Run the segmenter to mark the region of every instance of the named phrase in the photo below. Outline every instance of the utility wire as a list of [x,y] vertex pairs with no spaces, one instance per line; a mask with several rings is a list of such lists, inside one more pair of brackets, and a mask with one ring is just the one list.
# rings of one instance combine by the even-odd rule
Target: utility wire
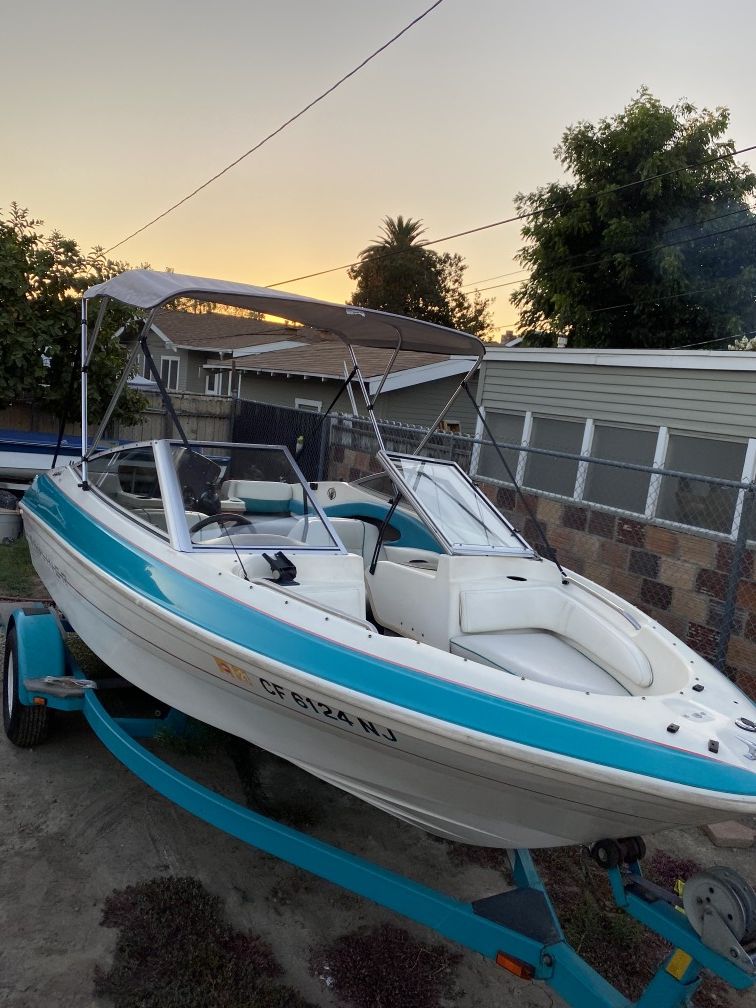
[[[507,224],[537,216],[549,210],[559,210],[578,203],[586,202],[685,171],[693,170],[700,167],[755,150],[756,144],[748,147],[721,154],[673,169],[594,193],[573,196],[563,202],[506,218],[473,228],[428,241],[418,243],[418,247],[427,247],[495,228]],[[266,285],[273,288],[309,279],[352,268],[361,264],[362,258],[356,261]],[[380,256],[371,257],[372,261],[392,257],[406,250],[388,252]]]
[[[628,259],[652,252],[717,237],[756,226],[756,219],[746,224],[738,225],[733,227],[667,243],[662,243],[629,253],[618,251],[587,263],[580,264],[574,267],[574,272],[613,261],[618,256],[623,256]],[[476,289],[481,293],[519,284],[526,281],[522,279],[488,287]],[[557,266],[540,274],[540,276],[547,276],[557,272],[566,261],[557,262]]]
[[226,166],[191,192],[142,226],[112,246],[104,250],[105,254],[110,253],[165,217],[216,181],[292,124],[362,69],[439,6],[444,0],[435,0],[435,2],[355,67],[255,145]]
[[738,278],[722,278],[713,284],[697,288],[689,289],[674,294],[651,298],[640,301],[632,301],[620,304],[590,310],[587,314],[591,315],[608,311],[617,310],[623,308],[632,307],[672,300],[692,294],[714,290],[724,283],[736,281]]
[[702,341],[677,347],[677,346],[668,349],[679,350],[693,348],[700,346],[728,341],[733,341],[756,334],[756,330],[749,331],[734,335]]
[[[747,206],[724,214],[713,216],[697,222],[675,226],[659,232],[660,236],[695,227],[700,227],[711,222],[752,211],[751,207]],[[511,271],[462,285],[462,288],[478,288],[480,284],[529,271],[526,267],[518,270]],[[557,261],[560,267],[591,253],[587,251],[572,254]],[[614,253],[609,253],[608,256],[626,254],[637,254],[618,251]],[[506,284],[496,286],[507,286]],[[486,289],[496,289],[492,287]],[[518,283],[523,281],[514,281]],[[596,260],[600,262],[604,260]]]

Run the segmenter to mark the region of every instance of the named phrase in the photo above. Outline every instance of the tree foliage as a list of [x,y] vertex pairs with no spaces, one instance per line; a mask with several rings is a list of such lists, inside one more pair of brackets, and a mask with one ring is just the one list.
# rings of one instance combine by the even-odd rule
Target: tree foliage
[[747,202],[756,189],[756,175],[731,157],[736,145],[724,137],[730,124],[727,109],[699,110],[686,101],[667,107],[644,87],[621,113],[593,124],[584,121],[567,129],[554,153],[574,180],[553,183],[516,199],[518,212],[529,215],[522,231],[525,243],[517,258],[531,275],[512,297],[526,331],[566,335],[573,347],[669,347],[733,337],[756,326],[756,219]]
[[[0,409],[18,401],[31,402],[68,421],[79,413],[80,295],[84,290],[128,268],[127,264],[107,259],[99,247],[84,255],[75,242],[56,231],[45,237],[39,230],[43,222],[30,217],[28,211],[12,203],[6,215],[0,214],[0,337],[3,355],[0,370]],[[115,334],[132,314],[124,307],[111,306],[106,314],[89,372],[89,412],[95,422],[104,412],[126,360],[126,352]],[[127,424],[135,422],[147,402],[140,394],[129,390],[122,396],[116,416]]]
[[382,236],[361,252],[359,264],[351,268],[348,276],[358,282],[350,303],[363,307],[399,314],[472,333],[482,337],[491,329],[490,301],[480,297],[477,291],[470,295],[462,290],[466,265],[461,255],[448,253],[440,254],[424,246],[420,239],[424,231],[422,221],[400,216],[396,218],[385,217],[382,226]]

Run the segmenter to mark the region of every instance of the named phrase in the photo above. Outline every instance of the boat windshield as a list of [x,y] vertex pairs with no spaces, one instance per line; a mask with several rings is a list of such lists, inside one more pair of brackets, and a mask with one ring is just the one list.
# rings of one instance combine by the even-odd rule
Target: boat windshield
[[505,553],[531,554],[532,550],[485,497],[455,462],[380,452],[379,458],[396,485],[424,518],[437,537],[445,543],[451,553]]
[[173,441],[170,446],[171,459],[180,489],[187,529],[193,546],[250,547],[260,549],[274,549],[284,547],[342,549],[327,519],[315,501],[309,488],[286,448],[279,446],[256,446],[232,444],[192,444],[189,448]]

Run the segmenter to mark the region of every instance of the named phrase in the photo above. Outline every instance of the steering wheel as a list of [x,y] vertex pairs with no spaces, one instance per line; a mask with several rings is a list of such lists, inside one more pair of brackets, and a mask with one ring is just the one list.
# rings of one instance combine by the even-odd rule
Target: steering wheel
[[192,535],[210,525],[217,524],[222,526],[226,524],[231,524],[239,526],[247,526],[251,528],[253,532],[256,532],[253,522],[241,514],[230,512],[224,512],[222,513],[209,515],[195,523],[189,530]]

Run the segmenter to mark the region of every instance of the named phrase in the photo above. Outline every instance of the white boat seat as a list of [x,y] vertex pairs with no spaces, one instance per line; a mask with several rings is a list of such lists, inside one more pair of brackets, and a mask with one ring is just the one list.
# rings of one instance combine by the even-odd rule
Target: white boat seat
[[[347,551],[362,557],[366,567],[370,564],[378,537],[378,529],[371,524],[357,519],[336,517],[328,519]],[[308,545],[319,546],[332,545],[331,537],[319,518],[302,519],[291,529],[290,536],[304,540]]]
[[[132,510],[134,515],[164,531],[167,531],[167,522],[165,511],[161,508],[140,508]],[[193,511],[186,511],[186,517],[188,528],[205,517],[204,513]]]
[[565,591],[549,586],[520,584],[509,588],[468,589],[460,592],[460,628],[464,633],[477,635],[507,631],[546,631],[566,642],[616,679],[642,689],[653,683],[653,672],[650,662],[631,637]]
[[[299,517],[274,516],[254,514],[245,515],[253,524],[255,531],[261,534],[291,535],[293,527],[298,523]],[[238,526],[236,531],[243,531],[243,526]]]
[[529,680],[570,689],[608,695],[626,696],[629,692],[605,670],[572,646],[564,639],[547,631],[532,630],[469,634],[462,634],[451,639],[450,644],[451,653]]
[[221,499],[240,501],[249,514],[261,514],[286,515],[290,513],[293,497],[293,489],[291,484],[273,481],[255,480],[229,480],[222,483],[220,495]]

